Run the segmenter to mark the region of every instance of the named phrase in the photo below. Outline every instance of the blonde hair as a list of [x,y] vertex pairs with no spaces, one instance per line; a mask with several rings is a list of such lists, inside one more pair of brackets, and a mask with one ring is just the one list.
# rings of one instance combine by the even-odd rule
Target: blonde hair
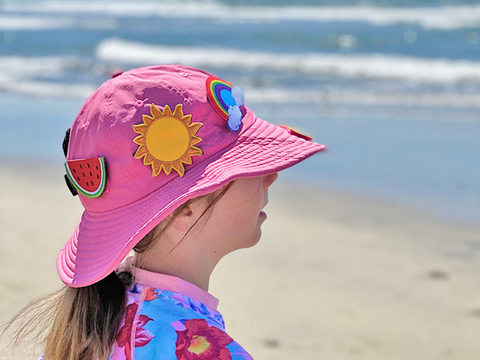
[[[131,273],[125,271],[118,274],[113,272],[103,279],[89,286],[78,288],[66,287],[27,306],[14,316],[5,326],[0,336],[6,337],[11,347],[15,348],[33,338],[34,342],[44,345],[43,360],[107,360],[110,354],[125,310],[126,294],[126,289],[134,280]],[[192,228],[223,196],[234,183],[230,182],[217,196],[212,193],[189,200],[173,211],[172,216],[162,221],[153,229],[132,249],[137,252],[147,251],[185,208],[193,202],[203,198],[207,199],[208,205],[176,247],[185,239]]]

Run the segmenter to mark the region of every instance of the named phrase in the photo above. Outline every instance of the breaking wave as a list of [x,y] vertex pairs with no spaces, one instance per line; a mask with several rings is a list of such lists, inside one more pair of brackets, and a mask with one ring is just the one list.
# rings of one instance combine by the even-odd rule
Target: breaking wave
[[98,43],[95,53],[98,59],[109,62],[142,65],[165,64],[176,63],[199,67],[237,68],[250,69],[265,69],[296,73],[315,74],[325,74],[350,78],[389,79],[422,83],[436,83],[445,84],[463,82],[480,83],[480,62],[461,60],[433,59],[398,56],[389,56],[377,54],[371,55],[348,55],[309,53],[304,54],[242,51],[228,48],[182,47],[163,46],[132,42],[114,38],[110,38]]
[[62,77],[62,73],[68,69],[78,66],[78,60],[68,57],[29,57],[7,56],[5,57],[0,57],[0,90],[38,96],[69,97],[78,97],[87,98],[95,89],[94,85],[87,84],[78,84],[52,81],[52,79],[57,79]]

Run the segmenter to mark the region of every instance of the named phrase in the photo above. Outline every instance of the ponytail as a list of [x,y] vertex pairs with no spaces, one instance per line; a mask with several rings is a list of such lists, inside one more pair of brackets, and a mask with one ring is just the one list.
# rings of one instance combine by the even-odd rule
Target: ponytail
[[103,279],[89,286],[78,288],[65,287],[61,290],[37,301],[25,308],[6,324],[3,330],[0,334],[2,338],[6,338],[12,348],[16,348],[20,344],[31,345],[34,349],[38,344],[38,339],[44,339],[40,342],[43,347],[43,360],[108,360],[126,305],[126,289],[132,282],[133,278],[131,273],[125,271],[118,274],[113,272]]
[[110,354],[125,307],[126,287],[131,283],[132,277],[130,273],[125,272],[118,275],[113,272],[107,277],[92,285],[80,288],[65,288],[63,295],[58,302],[55,318],[51,329],[46,338],[44,360],[106,360]]

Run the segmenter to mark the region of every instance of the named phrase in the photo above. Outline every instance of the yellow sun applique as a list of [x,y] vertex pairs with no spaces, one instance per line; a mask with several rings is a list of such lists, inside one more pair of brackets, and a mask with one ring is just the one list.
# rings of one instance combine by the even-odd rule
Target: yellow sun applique
[[191,123],[192,116],[183,114],[182,104],[176,105],[173,113],[167,104],[162,112],[153,103],[150,107],[151,116],[143,115],[143,124],[133,125],[133,130],[141,135],[137,136],[132,142],[139,145],[134,157],[138,159],[144,157],[143,161],[144,165],[152,165],[153,176],[158,176],[163,168],[165,174],[169,175],[172,169],[176,170],[181,177],[183,177],[185,170],[183,163],[189,164],[193,163],[191,157],[197,155],[203,155],[203,150],[194,145],[203,140],[195,135],[203,124],[198,122]]

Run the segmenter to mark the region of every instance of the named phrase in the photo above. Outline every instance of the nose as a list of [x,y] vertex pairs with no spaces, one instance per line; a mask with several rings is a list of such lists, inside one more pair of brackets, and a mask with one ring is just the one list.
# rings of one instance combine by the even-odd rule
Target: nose
[[278,177],[278,173],[271,173],[273,174],[266,175],[264,178],[264,187],[265,191],[270,185],[272,185],[274,181],[275,182]]

